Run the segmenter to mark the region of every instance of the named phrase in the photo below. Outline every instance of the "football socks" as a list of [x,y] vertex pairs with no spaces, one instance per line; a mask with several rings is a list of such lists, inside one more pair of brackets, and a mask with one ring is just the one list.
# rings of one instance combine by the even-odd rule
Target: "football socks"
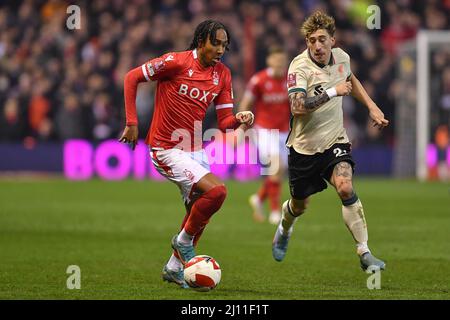
[[282,208],[282,217],[280,227],[280,232],[284,235],[288,235],[292,232],[293,226],[293,225],[297,219],[297,217],[293,215],[292,208],[291,210],[290,204],[290,200],[288,200],[283,203]]
[[189,216],[183,229],[190,235],[195,235],[204,229],[209,220],[213,214],[219,210],[226,197],[226,190],[225,186],[221,185],[213,188],[203,194],[197,199],[193,205]]
[[370,252],[367,244],[368,238],[368,234],[367,227],[362,204],[359,198],[355,203],[346,206],[342,206],[342,213],[344,221],[347,227],[351,233],[356,243],[357,249],[357,254],[361,255],[366,252]]
[[183,228],[180,233],[179,233],[177,238],[177,242],[185,246],[188,245],[193,245],[193,242],[194,236],[187,233],[184,228]]
[[181,261],[173,254],[172,255],[167,263],[167,268],[172,271],[178,271],[183,269],[183,265]]

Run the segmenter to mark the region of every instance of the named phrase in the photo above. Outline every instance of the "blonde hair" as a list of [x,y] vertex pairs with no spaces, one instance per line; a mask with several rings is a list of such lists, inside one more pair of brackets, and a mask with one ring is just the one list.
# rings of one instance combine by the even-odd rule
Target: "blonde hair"
[[333,37],[336,29],[335,22],[334,18],[320,11],[316,11],[306,19],[302,26],[300,30],[303,35],[307,38],[316,31],[320,29],[325,29],[329,34],[329,35]]

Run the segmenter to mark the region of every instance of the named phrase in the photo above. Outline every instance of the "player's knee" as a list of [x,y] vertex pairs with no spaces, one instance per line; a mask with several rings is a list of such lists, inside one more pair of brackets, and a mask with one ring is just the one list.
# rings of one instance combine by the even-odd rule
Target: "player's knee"
[[221,207],[226,197],[227,193],[226,187],[223,185],[218,185],[213,187],[206,192],[200,197],[207,202],[208,211],[212,214],[218,211]]
[[219,185],[214,187],[209,191],[209,193],[210,195],[219,206],[220,207],[224,201],[227,195],[227,190],[225,186],[226,185]]
[[339,196],[343,200],[351,198],[354,193],[353,190],[352,182],[348,180],[342,180],[336,185],[336,189]]

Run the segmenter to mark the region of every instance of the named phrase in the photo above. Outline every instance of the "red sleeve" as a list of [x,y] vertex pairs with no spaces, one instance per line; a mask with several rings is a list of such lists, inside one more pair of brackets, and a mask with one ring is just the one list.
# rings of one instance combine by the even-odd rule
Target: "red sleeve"
[[138,83],[153,80],[153,81],[171,76],[179,70],[181,63],[182,56],[177,53],[167,53],[160,57],[150,60],[142,65],[128,72],[125,78],[124,83],[125,106],[126,112],[126,125],[137,125],[138,121],[136,111],[136,96]]
[[226,67],[224,65],[224,69],[222,73],[221,72],[221,77],[220,81],[222,84],[222,88],[219,94],[215,100],[215,104],[216,108],[218,108],[223,105],[233,104],[233,96],[232,83],[231,74],[230,70]]
[[137,125],[138,122],[136,110],[136,96],[138,83],[146,81],[141,67],[137,67],[126,74],[124,81],[124,96],[126,116],[126,125]]
[[238,120],[236,120],[236,118],[232,111],[233,107],[225,107],[227,108],[216,109],[217,118],[218,122],[218,126],[221,131],[225,131],[227,129],[236,129],[240,124]]
[[216,111],[219,129],[223,131],[227,129],[233,129],[237,128],[240,124],[236,119],[232,111],[233,109],[233,97],[232,86],[231,73],[229,69],[225,67],[221,75],[222,89],[219,94],[215,102]]
[[150,60],[142,65],[142,69],[144,76],[147,81],[153,80],[153,81],[169,77],[179,71],[182,65],[183,60],[185,56],[180,53],[168,53],[157,58]]

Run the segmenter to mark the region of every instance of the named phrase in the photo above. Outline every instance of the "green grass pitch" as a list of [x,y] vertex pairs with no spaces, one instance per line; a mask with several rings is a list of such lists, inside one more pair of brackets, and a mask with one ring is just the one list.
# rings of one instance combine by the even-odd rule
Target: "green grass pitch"
[[[184,213],[178,190],[174,184],[143,181],[106,182],[97,180],[86,182],[70,182],[60,179],[37,181],[0,181],[0,299],[259,299],[449,299],[450,259],[450,184],[373,179],[357,179],[354,186],[364,205],[369,231],[369,244],[374,254],[387,262],[387,270],[381,274],[381,290],[369,290],[366,286],[368,275],[361,271],[352,239],[342,220],[340,202],[331,187],[313,197],[307,213],[297,222],[286,258],[282,263],[275,262],[271,255],[271,243],[275,227],[267,223],[257,224],[252,221],[247,198],[259,186],[258,182],[242,183],[227,181],[228,196],[221,210],[211,220],[197,248],[197,254],[207,254],[215,257],[222,267],[222,281],[216,290],[206,293],[185,290],[161,281],[160,272],[170,253],[170,239],[177,232]],[[69,265],[78,265],[81,270],[81,290],[69,290],[66,286],[67,275],[66,270]],[[283,200],[289,195],[284,182]]]

